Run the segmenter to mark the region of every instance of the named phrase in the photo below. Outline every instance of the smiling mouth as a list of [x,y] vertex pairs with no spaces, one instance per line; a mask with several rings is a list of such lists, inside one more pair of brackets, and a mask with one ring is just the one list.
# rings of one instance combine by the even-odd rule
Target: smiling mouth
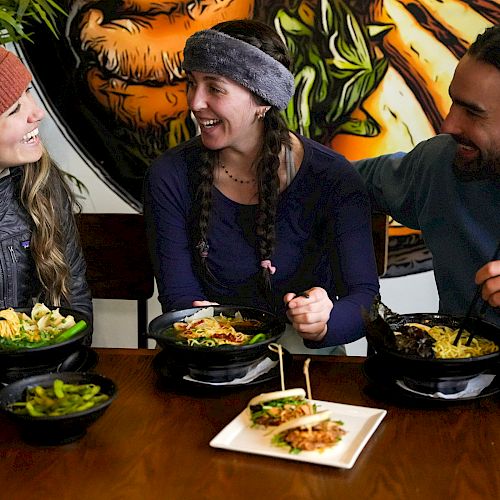
[[459,161],[468,163],[473,162],[481,158],[481,154],[480,150],[476,147],[471,145],[460,143],[457,148],[456,159]]
[[221,120],[213,119],[209,120],[205,120],[197,119],[199,125],[203,128],[211,128],[221,123]]
[[474,152],[478,150],[475,146],[470,144],[461,143],[458,145],[461,150],[468,152]]
[[40,129],[36,128],[35,129],[23,136],[22,141],[20,142],[27,144],[31,144],[35,143],[37,138],[39,134],[39,130]]

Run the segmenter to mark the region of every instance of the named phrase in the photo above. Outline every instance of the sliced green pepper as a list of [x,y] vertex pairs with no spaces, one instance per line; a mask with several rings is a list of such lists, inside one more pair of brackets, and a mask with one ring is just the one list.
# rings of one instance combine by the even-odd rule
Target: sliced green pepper
[[53,384],[54,393],[58,399],[63,399],[65,396],[63,389],[63,385],[64,385],[63,381],[59,379],[56,379]]
[[100,386],[93,384],[67,384],[57,378],[54,382],[52,387],[46,388],[39,386],[28,389],[25,402],[17,402],[10,405],[10,408],[16,413],[25,415],[28,414],[34,417],[67,415],[68,414],[87,410],[109,399],[109,396],[100,392]]
[[73,410],[77,411],[84,411],[94,406],[94,402],[90,401],[88,401],[78,406]]
[[263,333],[259,333],[252,337],[248,343],[248,345],[254,344],[262,341],[266,339],[266,335]]
[[88,384],[86,392],[82,394],[82,398],[86,401],[87,401],[93,398],[100,392],[100,387],[97,385],[92,384]]
[[36,410],[31,402],[27,402],[26,404],[26,408],[28,411],[29,415],[37,417],[38,416],[44,416],[44,413],[40,411]]
[[66,330],[62,333],[55,339],[55,343],[60,343],[70,339],[72,337],[78,333],[82,331],[87,327],[87,323],[83,320],[80,320],[74,325],[70,328]]

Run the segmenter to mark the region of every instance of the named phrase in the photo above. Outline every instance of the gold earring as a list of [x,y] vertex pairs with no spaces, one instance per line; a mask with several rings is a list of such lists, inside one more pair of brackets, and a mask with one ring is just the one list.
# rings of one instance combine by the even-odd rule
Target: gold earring
[[257,117],[259,120],[263,120],[265,117],[265,113],[266,113],[265,111],[261,111],[256,113]]

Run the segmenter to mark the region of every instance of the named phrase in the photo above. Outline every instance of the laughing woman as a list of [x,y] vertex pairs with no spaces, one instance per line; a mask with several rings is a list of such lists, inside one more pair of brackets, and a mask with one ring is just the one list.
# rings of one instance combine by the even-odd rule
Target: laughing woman
[[29,91],[31,75],[20,59],[11,52],[0,47],[0,287],[0,308],[13,307],[31,307],[36,300],[50,305],[71,307],[85,313],[91,320],[92,306],[90,294],[85,277],[86,268],[80,246],[72,209],[74,198],[62,174],[44,149],[38,134],[38,126],[45,113],[36,103]]
[[362,307],[369,308],[378,286],[370,225],[370,207],[361,179],[345,159],[330,149],[289,131],[281,115],[293,94],[294,80],[286,47],[273,29],[257,21],[244,20],[220,23],[211,29],[196,33],[188,39],[184,52],[184,66],[188,81],[187,102],[200,127],[201,135],[166,152],[152,166],[146,178],[145,209],[150,220],[160,301],[164,311],[214,303],[259,307],[287,317],[292,326],[281,343],[293,352],[308,352],[309,348],[340,354],[342,345],[364,336],[361,314]]

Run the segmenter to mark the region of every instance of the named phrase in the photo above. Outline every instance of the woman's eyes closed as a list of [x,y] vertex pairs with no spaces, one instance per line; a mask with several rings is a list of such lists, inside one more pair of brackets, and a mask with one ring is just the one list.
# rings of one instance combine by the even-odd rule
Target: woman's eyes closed
[[8,113],[8,116],[11,116],[19,112],[19,111],[21,107],[20,103],[18,103],[13,110]]
[[[21,108],[21,102],[18,102],[16,106],[8,113],[8,117],[9,116],[13,115],[19,112]],[[30,95],[30,90],[31,92],[32,88],[30,85],[29,87],[27,87],[24,93],[26,95]]]
[[224,90],[218,87],[212,86],[211,85],[210,90],[211,92],[215,94],[219,94],[224,93]]

